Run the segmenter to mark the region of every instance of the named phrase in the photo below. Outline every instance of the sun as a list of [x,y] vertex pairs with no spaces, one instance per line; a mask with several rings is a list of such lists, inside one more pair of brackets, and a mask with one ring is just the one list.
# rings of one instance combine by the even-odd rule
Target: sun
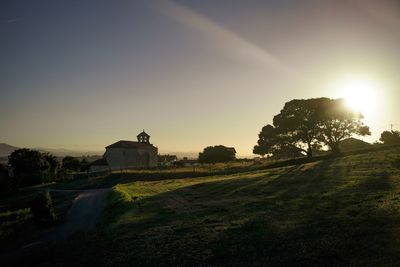
[[345,99],[348,107],[356,111],[361,112],[364,116],[372,114],[375,110],[377,105],[378,99],[378,94],[377,96],[378,89],[376,84],[372,81],[367,78],[363,77],[349,77],[339,82],[335,87],[338,92],[338,96]]

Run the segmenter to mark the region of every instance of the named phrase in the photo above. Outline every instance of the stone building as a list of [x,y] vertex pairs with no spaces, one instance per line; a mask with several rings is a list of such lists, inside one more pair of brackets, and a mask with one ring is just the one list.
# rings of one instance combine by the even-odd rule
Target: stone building
[[106,151],[103,156],[105,160],[99,166],[93,165],[93,169],[97,169],[101,165],[103,165],[101,169],[105,168],[104,163],[106,162],[110,170],[119,170],[135,168],[139,168],[156,167],[157,163],[158,148],[150,143],[150,136],[143,130],[137,137],[137,141],[131,141],[121,140],[106,147]]

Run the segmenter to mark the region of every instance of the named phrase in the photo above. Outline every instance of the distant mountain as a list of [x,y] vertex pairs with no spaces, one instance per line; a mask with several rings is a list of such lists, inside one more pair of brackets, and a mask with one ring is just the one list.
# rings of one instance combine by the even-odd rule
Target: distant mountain
[[35,148],[31,148],[42,152],[47,152],[52,154],[55,156],[60,157],[69,156],[76,157],[92,155],[103,155],[104,153],[104,151],[77,151],[68,149],[64,149],[48,148],[37,147]]
[[19,148],[5,143],[0,143],[0,157],[8,157],[8,155],[9,155],[15,150]]
[[363,141],[359,139],[353,138],[349,138],[340,142],[339,146],[342,152],[343,151],[347,151],[364,149],[370,147],[371,145],[370,143]]
[[[78,157],[82,156],[103,155],[104,151],[78,151],[66,149],[61,149],[43,148],[38,147],[34,148],[30,148],[36,150],[37,150],[43,153],[47,152],[52,154],[55,156],[60,157],[69,156]],[[4,143],[0,143],[0,158],[6,158],[15,150],[20,148]]]

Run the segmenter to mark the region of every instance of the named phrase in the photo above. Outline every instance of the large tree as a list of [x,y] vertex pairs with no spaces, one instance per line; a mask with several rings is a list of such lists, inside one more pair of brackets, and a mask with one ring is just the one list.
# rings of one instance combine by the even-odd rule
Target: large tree
[[381,133],[380,141],[384,143],[385,144],[396,144],[400,143],[400,132],[398,131],[385,131]]
[[273,123],[275,127],[281,143],[284,142],[286,147],[295,146],[293,149],[299,150],[305,153],[308,157],[312,157],[313,153],[313,146],[318,142],[317,138],[319,133],[319,108],[322,98],[316,99],[302,99],[300,100],[296,99],[285,103],[284,107],[280,112],[280,113],[273,118]]
[[215,146],[210,146],[205,148],[202,153],[199,153],[199,156],[198,161],[201,163],[211,163],[226,162],[234,160],[236,152],[234,148],[228,147],[226,147],[222,145],[219,145]]
[[17,187],[33,185],[42,183],[47,176],[50,169],[50,165],[43,155],[43,154],[38,151],[27,149],[18,149],[11,153],[8,158],[8,164],[12,167],[13,173],[17,183]]
[[333,153],[340,153],[339,145],[341,141],[354,135],[360,135],[362,136],[370,134],[369,128],[362,122],[363,117],[361,113],[351,110],[345,103],[344,99],[314,98],[312,99],[293,100],[286,103],[280,113],[273,118],[273,125],[268,125],[263,128],[259,135],[258,143],[254,148],[253,152],[262,155],[270,153],[277,156],[280,155],[295,157],[305,154],[309,157],[313,157],[313,151],[319,150],[324,145],[330,148]]
[[320,102],[318,114],[319,114],[319,140],[329,147],[334,154],[340,153],[340,149],[339,145],[341,141],[355,135],[363,136],[371,134],[368,126],[364,125],[362,121],[363,115],[359,112],[353,110],[348,107],[344,99],[329,99],[325,98]]

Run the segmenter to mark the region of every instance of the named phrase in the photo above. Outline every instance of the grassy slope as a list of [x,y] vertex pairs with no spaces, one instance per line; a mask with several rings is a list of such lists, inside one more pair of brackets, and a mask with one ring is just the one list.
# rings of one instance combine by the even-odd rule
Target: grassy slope
[[400,265],[400,147],[389,150],[356,155],[299,165],[232,175],[197,178],[154,181],[139,181],[114,187],[98,234],[94,236],[77,236],[61,246],[53,249],[54,259],[67,265],[71,263],[129,266],[134,265],[247,265],[361,265],[365,266]]

